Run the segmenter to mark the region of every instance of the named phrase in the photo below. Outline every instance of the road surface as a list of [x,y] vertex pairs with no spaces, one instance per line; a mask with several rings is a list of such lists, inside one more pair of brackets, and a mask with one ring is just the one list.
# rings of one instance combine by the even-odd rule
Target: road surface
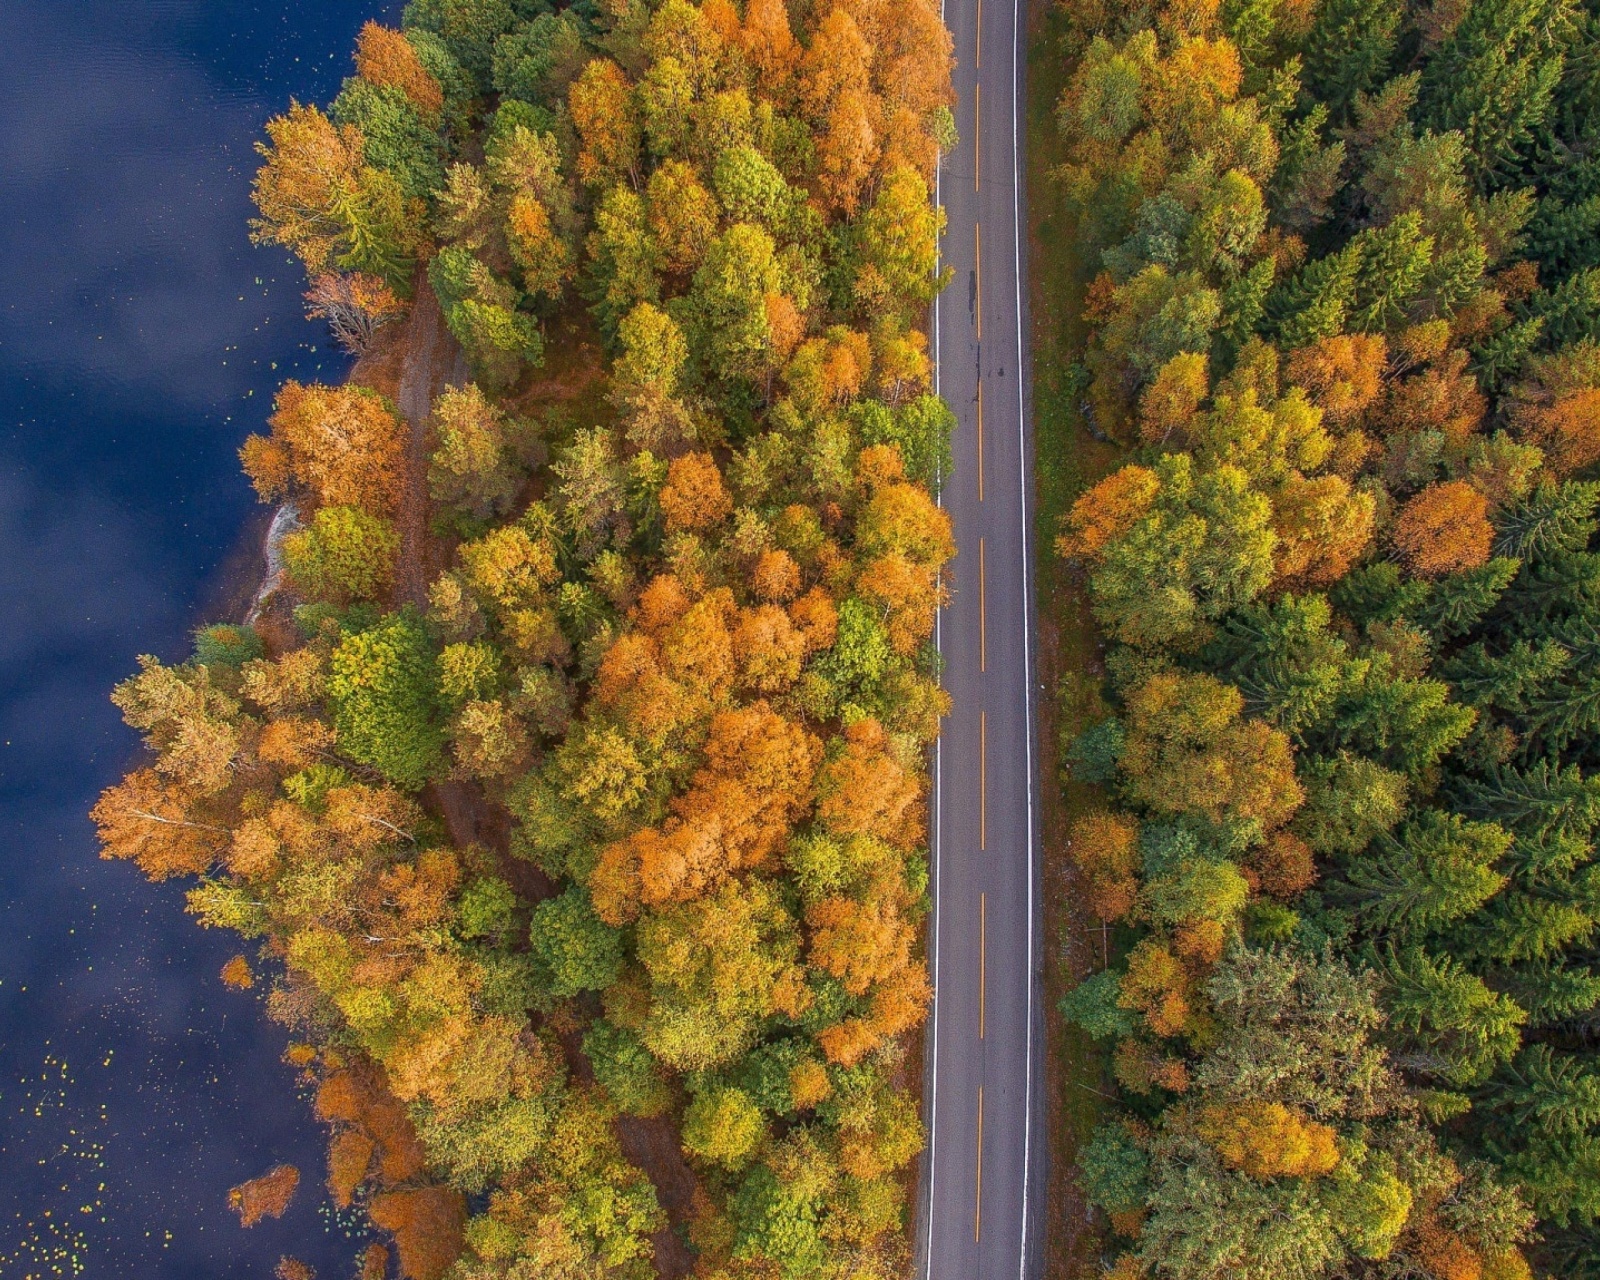
[[1034,746],[1031,455],[1024,340],[1024,220],[1021,142],[1026,15],[1018,0],[946,0],[945,17],[955,39],[958,146],[944,159],[939,194],[949,220],[941,257],[956,273],[934,311],[934,348],[941,392],[957,414],[953,473],[942,492],[958,543],[953,600],[939,620],[945,686],[954,701],[937,753],[933,818],[934,906],[928,937],[935,998],[926,1044],[925,1115],[929,1136],[922,1179],[916,1275],[927,1280],[1026,1280],[1040,1271],[1044,1157],[1039,1090],[1043,1041],[1038,1007],[1038,828]]

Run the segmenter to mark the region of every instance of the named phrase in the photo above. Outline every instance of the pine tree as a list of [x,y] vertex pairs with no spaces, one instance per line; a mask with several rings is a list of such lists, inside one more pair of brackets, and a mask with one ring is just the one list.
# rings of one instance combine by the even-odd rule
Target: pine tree
[[1340,117],[1359,92],[1368,92],[1385,80],[1393,58],[1400,25],[1401,10],[1384,0],[1330,0],[1319,7],[1305,46],[1305,88]]
[[1461,130],[1472,166],[1481,179],[1511,172],[1549,114],[1565,62],[1563,46],[1571,22],[1568,0],[1475,0],[1461,23],[1430,60],[1422,77],[1425,119],[1438,131]]
[[1496,1109],[1505,1112],[1513,1125],[1533,1124],[1551,1133],[1576,1134],[1600,1125],[1600,1071],[1573,1054],[1556,1052],[1547,1044],[1527,1046],[1490,1086],[1489,1094]]
[[1529,497],[1497,516],[1497,554],[1535,561],[1559,551],[1579,550],[1587,544],[1596,529],[1595,508],[1600,501],[1600,483],[1568,481],[1560,485],[1542,482]]
[[1362,257],[1361,247],[1353,243],[1338,251],[1309,263],[1284,285],[1280,286],[1268,297],[1267,312],[1273,323],[1279,343],[1286,348],[1302,347],[1341,331],[1355,298]]
[[1390,1027],[1398,1039],[1398,1060],[1406,1068],[1462,1088],[1483,1082],[1499,1064],[1511,1058],[1520,1046],[1520,1030],[1528,1014],[1503,994],[1496,993],[1449,955],[1433,955],[1416,946],[1402,950],[1374,954],[1374,963],[1385,984],[1385,1005],[1390,1013]]
[[1351,904],[1364,932],[1391,935],[1402,941],[1443,930],[1453,922],[1472,915],[1508,883],[1508,876],[1494,866],[1512,842],[1510,835],[1494,824],[1469,822],[1456,815],[1430,809],[1417,814],[1395,837],[1381,835],[1367,855],[1350,866],[1342,883],[1329,888],[1332,897]]

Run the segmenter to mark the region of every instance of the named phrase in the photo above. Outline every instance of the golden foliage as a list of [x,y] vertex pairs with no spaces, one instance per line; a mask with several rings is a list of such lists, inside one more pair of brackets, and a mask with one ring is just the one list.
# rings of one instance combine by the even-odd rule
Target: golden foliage
[[708,452],[683,454],[670,464],[667,482],[659,496],[668,531],[705,529],[726,518],[732,511],[732,502],[715,461]]
[[444,104],[443,92],[438,82],[421,63],[413,47],[402,33],[368,20],[358,35],[356,65],[358,74],[376,86],[399,88],[429,123],[436,120]]
[[349,386],[337,388],[288,381],[279,392],[270,421],[272,436],[251,435],[239,452],[245,469],[263,501],[278,501],[296,487],[310,493],[319,504],[331,506],[354,505],[379,515],[392,515],[397,508],[404,481],[405,430],[396,413],[381,397],[364,388]]
[[1132,818],[1098,809],[1074,820],[1068,840],[1068,853],[1085,877],[1088,905],[1099,918],[1109,921],[1123,919],[1132,908],[1138,889],[1136,873],[1140,863],[1138,844],[1139,826]]
[[1094,559],[1110,544],[1126,534],[1149,511],[1161,486],[1154,471],[1129,464],[1100,482],[1076,499],[1066,518],[1063,530],[1056,542],[1056,553],[1064,558]]
[[247,959],[242,955],[234,955],[222,968],[220,975],[222,982],[228,987],[239,990],[246,990],[255,986],[255,975]]
[[107,789],[91,811],[104,858],[122,858],[134,861],[145,875],[155,880],[202,873],[215,861],[229,835],[225,827],[192,820],[188,811],[193,799],[185,788],[145,767],[129,774],[123,781]]
[[1316,1177],[1332,1172],[1340,1160],[1334,1129],[1303,1117],[1276,1102],[1247,1101],[1224,1106],[1207,1107],[1197,1118],[1196,1129],[1229,1166],[1257,1179],[1285,1176]]

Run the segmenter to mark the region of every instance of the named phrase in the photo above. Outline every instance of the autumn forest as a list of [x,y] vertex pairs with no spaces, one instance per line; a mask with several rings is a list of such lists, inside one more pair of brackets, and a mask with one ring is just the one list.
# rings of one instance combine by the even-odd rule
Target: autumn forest
[[[105,855],[184,883],[194,917],[241,940],[221,979],[264,1000],[329,1136],[326,1169],[271,1168],[230,1193],[245,1226],[315,1193],[367,1224],[354,1272],[367,1280],[898,1278],[910,1271],[927,975],[929,751],[949,710],[933,628],[955,584],[953,529],[938,501],[956,416],[933,392],[927,309],[944,285],[935,174],[957,139],[951,38],[933,0],[411,0],[398,30],[368,22],[338,98],[274,117],[260,146],[252,237],[304,264],[307,307],[355,358],[343,385],[286,384],[239,458],[261,500],[279,509],[281,566],[247,621],[203,626],[183,662],[144,658],[113,699],[149,750],[93,810]],[[1044,906],[1050,929],[1096,929],[1100,950],[1059,1003],[1099,1072],[1092,1133],[1051,1158],[1092,1224],[1086,1275],[1175,1280],[1519,1280],[1600,1277],[1600,4],[1565,0],[1053,0],[1048,58],[1062,68],[1051,195],[1069,210],[1082,287],[1060,299],[1086,337],[1040,384],[1106,456],[1041,542],[1094,624],[1089,716],[1063,717],[1061,861],[1072,892]]]
[[1085,427],[1120,446],[1123,463],[1077,497],[1055,543],[1081,583],[1101,637],[1099,713],[1064,745],[1065,774],[1099,796],[1072,816],[1069,848],[1088,915],[1115,928],[1108,959],[1065,997],[1062,1011],[1104,1048],[1111,1104],[1075,1159],[1081,1187],[1111,1228],[1105,1262],[1116,1277],[1424,1277],[1446,1280],[1600,1276],[1600,1013],[1596,658],[1600,404],[1600,10],[1559,0],[1236,0],[1141,4],[1062,0],[1070,78],[1054,109],[1065,160],[1052,176],[1077,216],[1089,341],[1064,382]]
[[249,623],[205,626],[182,663],[146,658],[114,699],[151,754],[94,808],[104,851],[155,878],[187,877],[194,916],[247,942],[223,980],[262,993],[330,1133],[326,1171],[276,1167],[231,1193],[247,1226],[315,1184],[373,1228],[355,1267],[364,1278],[900,1275],[909,1169],[922,1144],[911,1039],[930,998],[917,932],[928,907],[924,756],[946,708],[930,638],[955,546],[935,497],[953,418],[931,394],[924,311],[939,287],[932,185],[940,151],[953,140],[948,36],[929,0],[583,2],[555,11],[543,0],[415,0],[397,31],[369,22],[342,90],[328,108],[296,104],[266,127],[252,234],[304,262],[308,305],[359,359],[344,386],[286,384],[240,460],[262,500],[292,512],[280,581]]

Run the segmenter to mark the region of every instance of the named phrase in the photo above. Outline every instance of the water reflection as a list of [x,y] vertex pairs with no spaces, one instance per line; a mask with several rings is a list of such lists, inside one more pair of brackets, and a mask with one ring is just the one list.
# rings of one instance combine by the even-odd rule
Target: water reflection
[[[128,868],[97,862],[85,810],[133,748],[104,693],[147,650],[173,659],[253,507],[233,455],[285,376],[337,378],[343,365],[299,315],[297,270],[245,240],[252,144],[266,115],[289,99],[321,100],[337,89],[358,24],[381,7],[366,0],[243,3],[194,0],[9,0],[0,7],[0,842],[0,1276],[265,1277],[284,1251],[311,1262],[325,1278],[347,1274],[352,1246],[317,1206],[321,1139],[279,1058],[284,1036],[261,1018],[254,999],[225,991],[216,977],[230,940],[201,934],[181,912],[181,889],[144,886]],[[283,1159],[302,1165],[308,1185],[286,1219],[242,1232],[222,1201],[227,1187]]]

